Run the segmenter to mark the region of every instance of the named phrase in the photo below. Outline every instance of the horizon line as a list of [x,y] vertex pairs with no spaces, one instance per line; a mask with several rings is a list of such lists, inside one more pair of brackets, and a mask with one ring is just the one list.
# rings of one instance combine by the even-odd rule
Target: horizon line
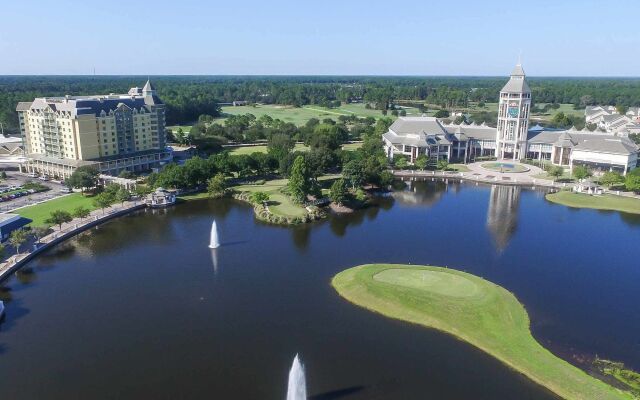
[[[407,74],[142,74],[136,73],[134,74],[0,74],[0,78],[11,77],[152,77],[254,77],[357,77],[361,77],[424,78],[500,78],[510,77],[508,74],[502,75],[475,75],[471,74],[449,75],[441,75],[435,74],[431,75]],[[527,78],[598,78],[621,79],[640,79],[640,75],[635,76],[627,75],[530,75],[526,75]]]

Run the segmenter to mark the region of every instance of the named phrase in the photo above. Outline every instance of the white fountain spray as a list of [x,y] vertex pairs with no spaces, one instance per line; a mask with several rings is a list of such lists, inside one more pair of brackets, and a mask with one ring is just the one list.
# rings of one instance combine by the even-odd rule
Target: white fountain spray
[[209,248],[214,249],[219,247],[220,245],[219,239],[218,237],[218,233],[216,221],[214,220],[211,227],[210,240]]
[[307,400],[307,395],[306,380],[305,376],[304,367],[300,360],[298,354],[295,355],[291,369],[289,373],[287,396],[286,400]]

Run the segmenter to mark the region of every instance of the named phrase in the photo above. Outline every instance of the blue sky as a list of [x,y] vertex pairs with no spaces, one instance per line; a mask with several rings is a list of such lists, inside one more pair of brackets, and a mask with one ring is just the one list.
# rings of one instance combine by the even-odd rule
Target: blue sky
[[129,74],[152,75],[170,74],[389,75],[504,75],[509,73],[521,52],[524,68],[531,76],[640,76],[640,30],[638,22],[639,1],[492,1],[375,1],[277,1],[137,0],[133,1],[21,0],[4,2],[0,8],[0,74],[91,74],[95,66],[96,74]]

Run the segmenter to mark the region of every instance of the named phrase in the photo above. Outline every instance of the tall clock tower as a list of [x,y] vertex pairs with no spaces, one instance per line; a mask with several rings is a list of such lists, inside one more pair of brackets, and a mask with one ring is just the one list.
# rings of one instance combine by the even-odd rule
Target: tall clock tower
[[525,79],[525,73],[521,65],[517,64],[512,72],[509,80],[500,92],[500,96],[498,110],[498,118],[496,142],[496,157],[500,159],[523,160],[526,155],[526,145],[529,122],[529,116],[531,104],[531,91]]

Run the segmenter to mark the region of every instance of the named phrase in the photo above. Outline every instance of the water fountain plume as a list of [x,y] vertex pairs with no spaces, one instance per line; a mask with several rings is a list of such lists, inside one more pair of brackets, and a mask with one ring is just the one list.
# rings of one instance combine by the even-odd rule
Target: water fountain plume
[[218,273],[218,253],[217,255],[218,250],[214,248],[212,248],[211,251],[212,262],[214,271],[214,275]]
[[220,245],[216,221],[214,220],[211,227],[210,240],[209,248],[214,249],[219,247]]
[[298,354],[296,354],[289,374],[288,387],[286,400],[307,400],[307,393],[305,373],[303,364],[301,362]]

